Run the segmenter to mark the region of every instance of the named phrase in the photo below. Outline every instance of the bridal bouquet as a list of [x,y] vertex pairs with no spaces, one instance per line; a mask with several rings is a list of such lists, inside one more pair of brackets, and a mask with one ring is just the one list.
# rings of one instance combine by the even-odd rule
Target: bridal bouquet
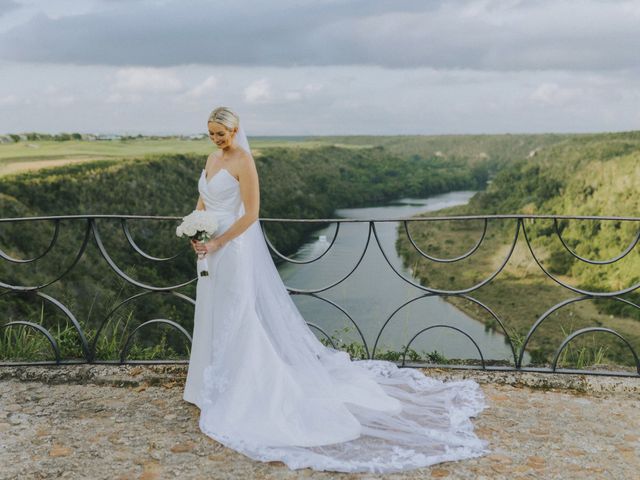
[[[201,242],[207,242],[218,228],[218,223],[216,217],[212,213],[205,210],[195,210],[182,219],[182,223],[176,228],[176,235],[181,237],[186,235]],[[200,276],[208,276],[207,265],[205,259],[206,254],[203,255],[198,252],[197,269]]]

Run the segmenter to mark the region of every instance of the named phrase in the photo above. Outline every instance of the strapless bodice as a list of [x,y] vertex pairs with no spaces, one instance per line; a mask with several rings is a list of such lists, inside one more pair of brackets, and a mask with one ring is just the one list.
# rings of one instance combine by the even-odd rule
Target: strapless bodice
[[198,189],[205,205],[206,210],[215,213],[220,224],[221,230],[228,228],[233,221],[244,213],[244,209],[239,186],[239,182],[230,172],[223,168],[217,172],[208,181],[206,178],[206,172],[203,168],[198,184]]

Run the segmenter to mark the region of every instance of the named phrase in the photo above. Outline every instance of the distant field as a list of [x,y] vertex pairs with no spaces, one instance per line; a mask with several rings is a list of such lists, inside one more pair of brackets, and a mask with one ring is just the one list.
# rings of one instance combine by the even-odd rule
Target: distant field
[[[581,135],[545,134],[531,134],[503,135],[410,135],[378,136],[362,135],[340,136],[258,136],[249,139],[255,157],[261,155],[261,149],[276,147],[312,148],[329,145],[352,149],[363,149],[380,146],[391,154],[404,158],[416,156],[424,158],[431,156],[453,159],[465,159],[474,164],[488,159],[497,164],[504,164],[516,159],[534,155],[538,151],[548,146]],[[122,140],[21,141],[17,143],[0,144],[0,177],[25,171],[96,160],[138,158],[156,154],[194,154],[206,156],[216,148],[209,139],[185,140],[175,137],[158,138],[144,137]]]
[[[209,139],[195,140],[182,140],[174,138],[160,139],[151,139],[144,138],[128,140],[74,141],[25,141],[9,144],[0,144],[0,176],[31,170],[58,166],[71,163],[119,158],[145,157],[145,155],[167,153],[191,153],[207,155],[216,148]],[[284,146],[298,146],[308,148],[332,143],[331,138],[306,140],[305,137],[276,137],[270,138],[259,137],[250,139],[252,150],[255,156],[260,155],[260,148]],[[349,146],[356,148],[365,146]]]

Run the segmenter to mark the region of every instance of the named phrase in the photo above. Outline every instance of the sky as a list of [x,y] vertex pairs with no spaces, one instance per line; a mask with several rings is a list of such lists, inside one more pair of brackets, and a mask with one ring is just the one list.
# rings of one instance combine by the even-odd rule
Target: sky
[[248,135],[358,135],[519,133],[627,131],[640,129],[640,0],[154,0],[0,0],[0,134],[30,131],[139,134],[193,134],[206,132],[206,119],[212,109],[223,104],[237,112]]

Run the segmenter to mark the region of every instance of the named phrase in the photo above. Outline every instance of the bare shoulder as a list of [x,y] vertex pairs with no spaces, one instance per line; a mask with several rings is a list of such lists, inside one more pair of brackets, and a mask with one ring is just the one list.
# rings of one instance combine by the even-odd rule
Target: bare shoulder
[[253,163],[252,157],[244,149],[238,148],[225,162],[228,170],[231,170],[235,177],[237,178],[249,169]]
[[242,169],[244,169],[251,168],[249,169],[255,168],[255,163],[253,158],[249,153],[242,149],[239,153],[238,159],[238,163]]

